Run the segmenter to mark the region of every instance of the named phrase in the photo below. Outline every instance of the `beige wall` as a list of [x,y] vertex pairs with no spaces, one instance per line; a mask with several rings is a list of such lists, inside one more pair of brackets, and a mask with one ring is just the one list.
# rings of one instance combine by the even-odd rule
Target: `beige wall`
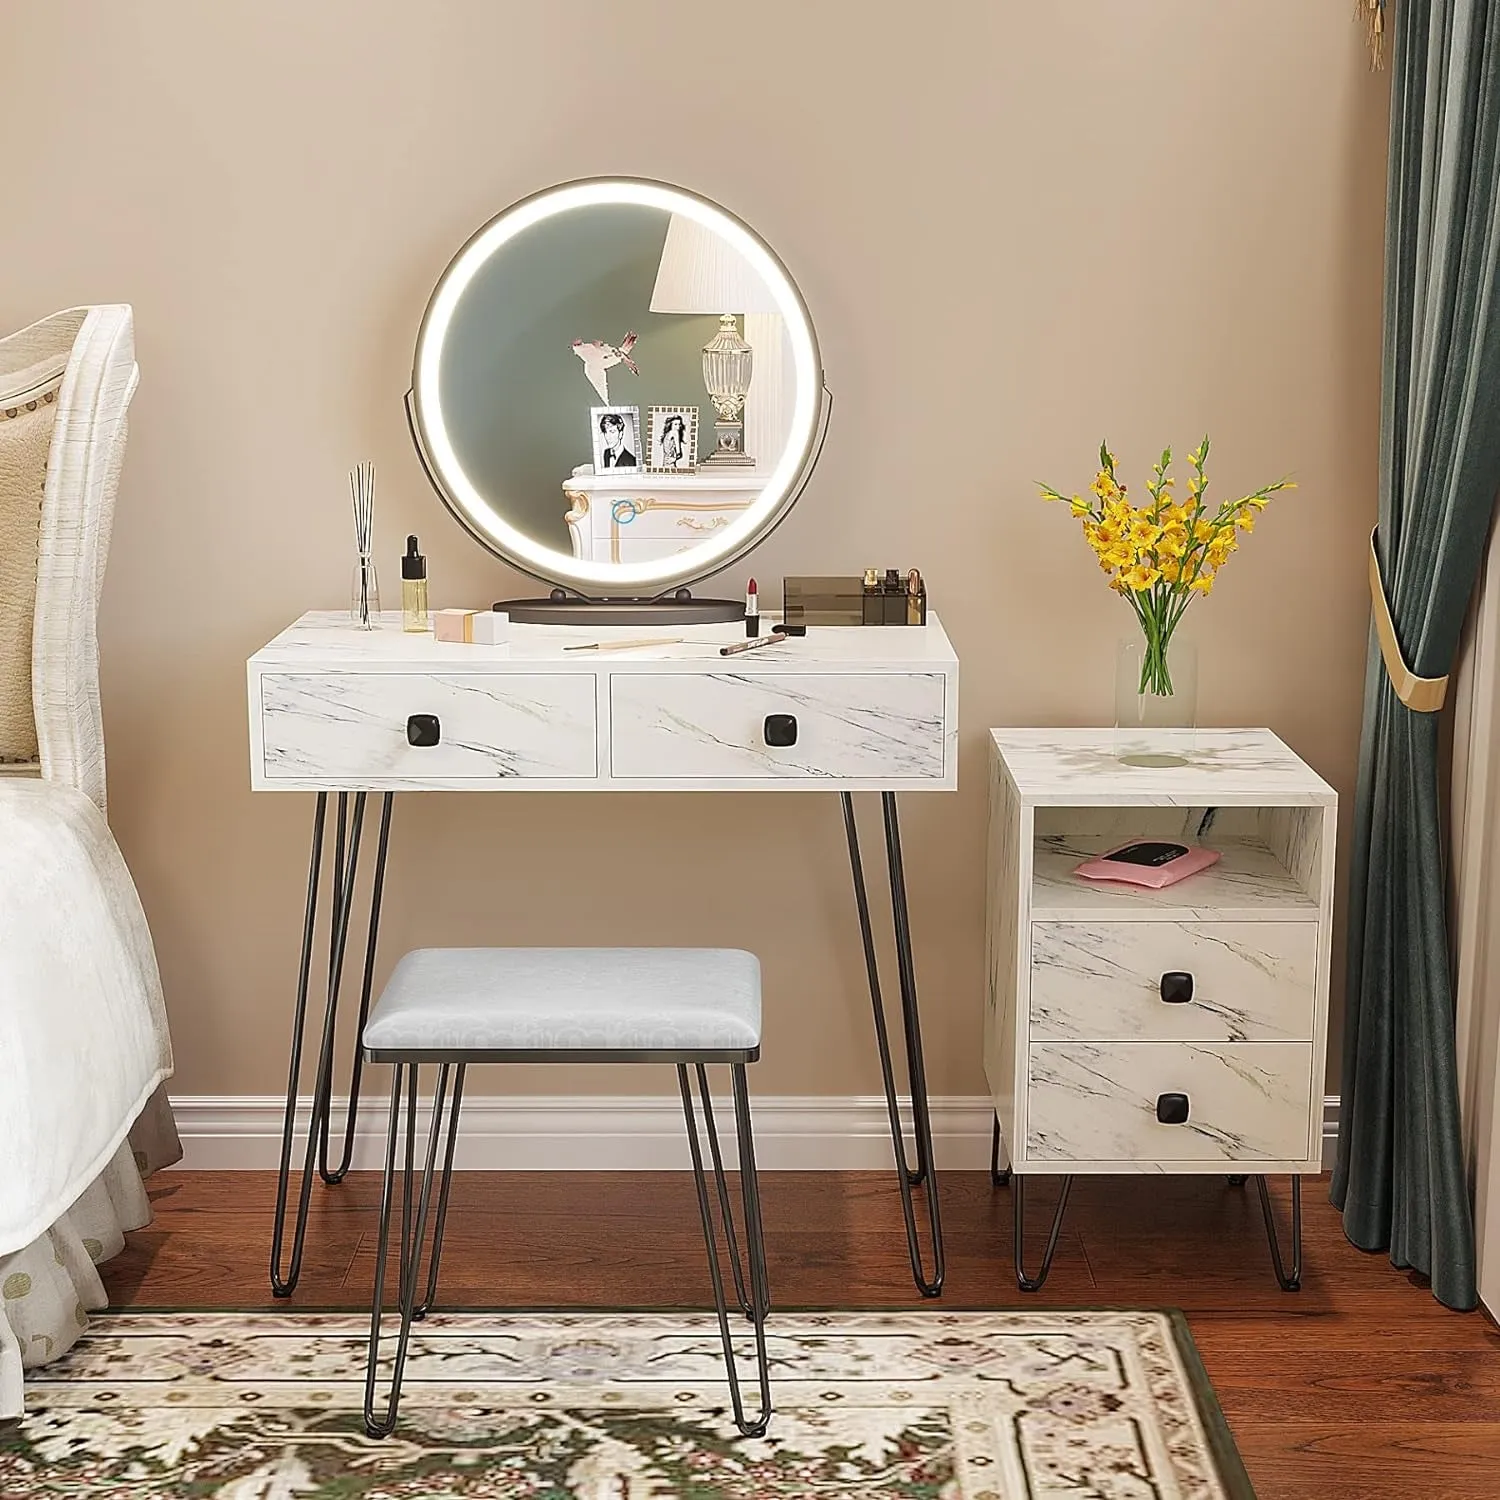
[[[1184,449],[1207,429],[1226,489],[1294,470],[1302,488],[1273,509],[1201,617],[1206,722],[1270,724],[1350,797],[1367,615],[1362,550],[1374,503],[1386,75],[1372,77],[1347,0],[1099,0],[753,1],[715,63],[701,5],[539,0],[256,0],[12,7],[0,56],[0,327],[91,299],[134,303],[142,374],[101,626],[113,820],[155,931],[176,1036],[180,1093],[272,1092],[281,1086],[311,798],[248,792],[243,659],[301,610],[346,599],[349,553],[344,471],[363,456],[380,466],[377,534],[389,588],[400,538],[416,529],[430,558],[435,605],[480,602],[520,586],[451,524],[419,474],[400,411],[415,329],[433,280],[470,230],[516,197],[560,179],[616,171],[676,180],[718,199],[763,231],[798,279],[817,322],[837,411],[821,468],[794,515],[752,562],[759,576],[919,564],[963,660],[961,793],[908,799],[905,828],[934,1091],[978,1092],[985,725],[1102,723],[1111,706],[1114,643],[1126,622],[1065,517],[1034,500],[1033,479],[1078,485],[1103,434],[1135,476],[1166,440]],[[776,1093],[867,1092],[878,1086],[836,800],[828,796],[410,797],[398,804],[384,953],[445,942],[734,943],[761,953],[768,983],[768,1041],[757,1087]],[[600,1086],[660,1090],[669,1079],[653,1074]],[[568,1090],[599,1081],[550,1075],[527,1085]]]

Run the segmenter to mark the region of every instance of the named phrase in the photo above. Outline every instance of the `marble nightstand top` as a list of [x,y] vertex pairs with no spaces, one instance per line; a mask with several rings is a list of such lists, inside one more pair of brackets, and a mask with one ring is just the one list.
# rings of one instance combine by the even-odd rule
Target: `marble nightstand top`
[[1045,806],[1126,805],[1136,806],[1333,805],[1337,793],[1273,733],[1265,729],[1149,730],[1152,746],[1184,755],[1187,764],[1162,767],[1125,765],[1116,753],[1117,733],[1114,729],[996,729],[990,735],[1024,804]]

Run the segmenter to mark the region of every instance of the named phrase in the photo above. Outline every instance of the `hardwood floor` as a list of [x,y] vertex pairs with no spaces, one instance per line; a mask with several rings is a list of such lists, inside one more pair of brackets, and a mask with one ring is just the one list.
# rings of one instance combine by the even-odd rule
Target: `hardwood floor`
[[[772,1296],[780,1305],[861,1307],[1172,1306],[1183,1308],[1259,1495],[1266,1497],[1500,1497],[1500,1331],[1481,1313],[1459,1315],[1443,1310],[1417,1281],[1348,1246],[1321,1182],[1306,1184],[1304,1289],[1282,1294],[1273,1280],[1256,1194],[1218,1179],[1080,1178],[1075,1185],[1052,1276],[1041,1293],[1023,1298],[1011,1278],[1011,1196],[974,1172],[943,1177],[948,1283],[941,1303],[922,1303],[911,1282],[893,1180],[885,1173],[762,1173]],[[442,1306],[704,1306],[711,1295],[689,1175],[461,1173],[455,1179],[440,1292]],[[373,1267],[378,1176],[358,1173],[336,1189],[315,1188],[302,1284],[291,1304],[273,1302],[265,1279],[274,1174],[167,1172],[149,1183],[158,1218],[102,1271],[114,1305],[358,1307],[366,1304]],[[1038,1259],[1052,1202],[1050,1183],[1029,1191],[1028,1264]]]

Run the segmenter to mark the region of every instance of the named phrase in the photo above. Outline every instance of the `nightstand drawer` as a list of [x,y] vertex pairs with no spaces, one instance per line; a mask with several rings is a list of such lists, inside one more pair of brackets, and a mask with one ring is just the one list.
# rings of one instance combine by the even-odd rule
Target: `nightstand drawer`
[[1318,928],[1315,923],[1037,922],[1031,928],[1030,1041],[1312,1041],[1317,991]]
[[945,680],[940,673],[811,674],[751,671],[702,674],[616,673],[611,678],[611,771],[616,777],[646,779],[885,779],[941,780],[945,772]]
[[1032,1162],[1130,1162],[1144,1164],[1290,1162],[1308,1160],[1312,1151],[1313,1047],[1304,1043],[1259,1042],[1202,1046],[1180,1043],[1043,1044],[1030,1047],[1025,1156]]
[[595,777],[598,757],[594,678],[588,674],[452,673],[262,674],[261,719],[264,773],[268,781],[311,777],[352,786],[443,787],[512,778]]

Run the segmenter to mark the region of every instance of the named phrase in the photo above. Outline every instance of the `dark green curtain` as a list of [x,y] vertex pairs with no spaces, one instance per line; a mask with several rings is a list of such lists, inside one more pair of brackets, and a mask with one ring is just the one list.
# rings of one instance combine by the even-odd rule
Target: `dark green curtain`
[[[1449,674],[1480,565],[1500,478],[1500,0],[1399,0],[1393,8],[1393,90],[1387,218],[1378,550],[1397,635],[1408,667],[1422,678]],[[1439,714],[1413,712],[1399,702],[1373,644],[1366,686],[1350,901],[1347,1008],[1338,1160],[1331,1193],[1351,1242],[1430,1276],[1434,1295],[1449,1307],[1470,1308],[1476,1303],[1473,1226],[1461,1151],[1452,992],[1445,910],[1444,817],[1438,790]]]

